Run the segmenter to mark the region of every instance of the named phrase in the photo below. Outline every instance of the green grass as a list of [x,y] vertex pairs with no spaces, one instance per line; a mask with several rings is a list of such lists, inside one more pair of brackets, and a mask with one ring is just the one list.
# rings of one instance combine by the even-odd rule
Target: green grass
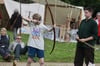
[[[75,43],[68,43],[62,42],[64,43],[58,42],[56,42],[56,44],[55,49],[51,55],[50,54],[51,50],[53,46],[53,41],[46,39],[45,40],[45,62],[73,62],[74,60],[75,53],[76,45]],[[100,50],[96,51],[95,52],[95,61],[96,63],[100,63]],[[27,53],[26,55],[22,55],[20,59],[21,62],[23,62],[27,61],[28,55],[27,57]],[[23,35],[22,33],[22,40],[27,44],[28,39],[28,35]],[[9,36],[10,34],[11,40],[12,42],[13,36],[12,32],[8,31]],[[3,61],[1,58],[0,56],[0,61]],[[37,60],[39,59],[35,58],[36,61],[39,61]]]
[[53,45],[52,41],[45,39],[46,40],[45,43],[45,61],[50,62],[73,62],[74,56],[75,52],[74,54],[75,50],[75,46],[77,45],[70,43],[64,43],[56,42],[56,44],[54,52],[50,55],[50,52],[52,48],[52,43]]

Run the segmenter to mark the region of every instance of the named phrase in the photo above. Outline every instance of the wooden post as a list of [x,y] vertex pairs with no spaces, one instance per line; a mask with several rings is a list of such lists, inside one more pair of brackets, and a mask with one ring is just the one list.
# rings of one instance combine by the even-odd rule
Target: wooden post
[[[19,0],[20,4],[20,16],[21,14],[21,0]],[[20,36],[21,34],[21,28],[19,28],[20,30],[19,31]],[[21,25],[21,27],[22,27],[22,26]]]
[[78,21],[78,26],[79,28],[82,18],[82,9],[80,9],[80,15]]
[[62,39],[65,40],[66,29],[66,25],[60,25],[60,37],[59,38],[61,42]]
[[47,14],[47,5],[45,5],[45,13],[44,20],[44,24],[46,24],[46,20]]

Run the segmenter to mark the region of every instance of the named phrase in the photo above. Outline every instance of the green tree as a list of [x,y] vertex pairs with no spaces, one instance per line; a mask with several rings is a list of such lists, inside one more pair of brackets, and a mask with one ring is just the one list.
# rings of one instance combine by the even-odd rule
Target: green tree
[[88,6],[93,8],[94,10],[94,16],[99,10],[100,12],[100,0],[61,0],[61,1],[71,4],[78,6],[88,7]]

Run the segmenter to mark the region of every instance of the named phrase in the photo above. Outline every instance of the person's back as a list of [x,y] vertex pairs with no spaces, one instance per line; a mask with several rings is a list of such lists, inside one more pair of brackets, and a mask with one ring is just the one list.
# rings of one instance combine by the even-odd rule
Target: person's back
[[[20,28],[22,23],[22,19],[21,15],[17,12],[14,12],[14,13],[11,18],[10,21],[12,27],[13,24],[13,28]],[[16,20],[16,21],[15,22],[15,20]]]
[[10,27],[11,25],[10,29],[13,30],[14,41],[16,39],[17,31],[20,27],[21,29],[22,21],[22,17],[19,13],[18,10],[15,10],[13,15],[12,16],[10,20]]

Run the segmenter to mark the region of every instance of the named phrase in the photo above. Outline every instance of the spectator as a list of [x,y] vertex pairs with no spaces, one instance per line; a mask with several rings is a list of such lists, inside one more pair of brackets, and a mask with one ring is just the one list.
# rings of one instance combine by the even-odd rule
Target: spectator
[[22,36],[18,35],[16,36],[16,40],[11,43],[10,48],[9,46],[10,51],[13,51],[15,55],[14,59],[15,61],[19,61],[20,55],[21,53],[21,55],[25,55],[27,51],[27,45],[26,47],[23,41],[22,43],[21,37]]
[[14,36],[14,41],[16,38],[18,28],[21,28],[22,22],[22,17],[19,13],[18,10],[15,10],[13,15],[12,16],[10,20],[11,30],[13,30]]
[[97,15],[96,23],[98,24],[98,33],[97,44],[96,42],[97,46],[96,50],[100,49],[99,48],[100,42],[100,12],[98,12]]
[[70,36],[70,42],[76,42],[76,38],[78,30],[76,27],[76,23],[72,23],[71,25]]
[[3,59],[7,61],[11,61],[12,60],[12,56],[11,56],[8,48],[9,46],[9,39],[10,41],[8,34],[7,36],[7,32],[6,28],[1,28],[0,43],[0,54],[3,58]]

